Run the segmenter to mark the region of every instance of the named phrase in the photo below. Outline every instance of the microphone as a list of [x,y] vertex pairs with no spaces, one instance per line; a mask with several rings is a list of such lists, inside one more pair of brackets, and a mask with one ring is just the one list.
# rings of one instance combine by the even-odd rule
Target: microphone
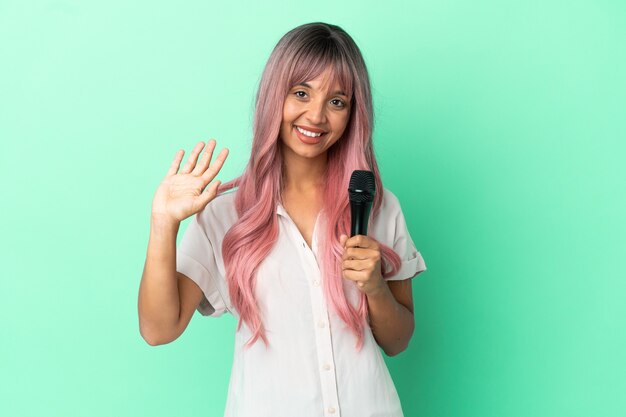
[[375,180],[373,172],[364,170],[354,170],[351,176],[348,191],[351,210],[351,237],[357,235],[367,235],[368,221],[375,194]]

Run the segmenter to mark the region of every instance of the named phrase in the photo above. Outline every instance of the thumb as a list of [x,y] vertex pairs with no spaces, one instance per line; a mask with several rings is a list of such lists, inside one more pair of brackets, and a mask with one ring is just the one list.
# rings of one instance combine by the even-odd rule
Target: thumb
[[348,237],[347,235],[343,234],[341,234],[339,238],[340,245],[345,247],[345,242],[347,241]]
[[217,191],[220,185],[221,185],[221,181],[217,180],[211,184],[201,193],[200,198],[201,203],[203,208],[213,199],[214,199],[217,194]]

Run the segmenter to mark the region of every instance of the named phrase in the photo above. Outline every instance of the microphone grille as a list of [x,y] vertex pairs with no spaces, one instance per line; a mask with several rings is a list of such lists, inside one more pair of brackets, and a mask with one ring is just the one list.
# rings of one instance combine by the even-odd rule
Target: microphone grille
[[351,176],[348,190],[350,201],[357,202],[371,202],[374,200],[375,192],[375,179],[372,171],[362,170],[354,170]]

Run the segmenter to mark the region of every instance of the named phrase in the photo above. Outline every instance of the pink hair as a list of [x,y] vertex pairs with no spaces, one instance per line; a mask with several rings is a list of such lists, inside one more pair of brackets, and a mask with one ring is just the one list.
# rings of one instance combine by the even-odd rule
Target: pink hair
[[[253,334],[246,347],[255,343],[259,338],[268,343],[254,294],[257,269],[268,254],[278,238],[279,228],[276,208],[281,199],[283,183],[282,160],[279,137],[284,100],[290,88],[299,83],[313,79],[330,67],[342,90],[352,97],[352,111],[344,135],[328,151],[325,192],[323,210],[328,220],[319,241],[328,243],[321,245],[321,270],[324,294],[332,307],[357,338],[356,349],[362,348],[364,327],[368,320],[367,297],[359,291],[358,307],[352,306],[345,296],[344,285],[355,285],[352,281],[344,279],[341,272],[341,258],[344,251],[338,240],[341,234],[350,235],[350,213],[347,190],[352,170],[369,170],[374,173],[377,191],[371,215],[376,216],[382,202],[383,188],[372,145],[373,110],[369,78],[363,58],[357,46],[349,35],[339,27],[322,23],[310,23],[295,28],[282,37],[270,56],[263,73],[257,95],[253,129],[252,151],[247,167],[242,175],[220,186],[219,193],[238,186],[234,201],[239,219],[225,235],[222,246],[230,297],[240,316],[238,331],[244,321]],[[400,257],[390,248],[380,243],[383,271],[390,267],[385,277],[396,273],[400,265]]]

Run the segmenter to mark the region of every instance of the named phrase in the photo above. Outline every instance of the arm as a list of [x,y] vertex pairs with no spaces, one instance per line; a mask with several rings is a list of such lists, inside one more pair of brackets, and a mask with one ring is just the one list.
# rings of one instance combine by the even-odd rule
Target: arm
[[176,272],[176,237],[179,227],[179,223],[162,221],[153,216],[151,220],[151,229],[146,260],[139,290],[138,306],[140,333],[146,342],[153,346],[169,343],[177,338],[183,333],[202,297],[202,291],[192,280],[180,273]]
[[150,236],[145,264],[139,290],[138,307],[140,333],[147,343],[154,346],[171,342],[182,334],[203,296],[201,289],[191,279],[176,271],[176,239],[181,221],[200,211],[216,196],[220,181],[215,181],[209,185],[221,168],[228,154],[228,149],[221,150],[214,162],[210,163],[216,144],[215,140],[210,140],[202,157],[198,157],[205,143],[200,142],[195,146],[186,164],[180,170],[180,166],[185,150],[178,151],[166,175],[155,194],[152,206]]
[[390,356],[394,356],[406,349],[414,329],[413,306],[411,280],[393,281],[385,281],[382,276],[381,263],[381,255],[378,243],[374,239],[361,235],[354,236],[349,238],[345,235],[341,235],[340,242],[344,247],[342,270],[344,278],[355,281],[358,289],[365,293],[368,303],[370,326],[378,345]]
[[379,290],[366,295],[368,304],[370,324],[373,334],[378,344],[388,356],[395,356],[407,348],[414,330],[414,322],[412,292],[412,284],[411,279],[397,281],[386,281]]

